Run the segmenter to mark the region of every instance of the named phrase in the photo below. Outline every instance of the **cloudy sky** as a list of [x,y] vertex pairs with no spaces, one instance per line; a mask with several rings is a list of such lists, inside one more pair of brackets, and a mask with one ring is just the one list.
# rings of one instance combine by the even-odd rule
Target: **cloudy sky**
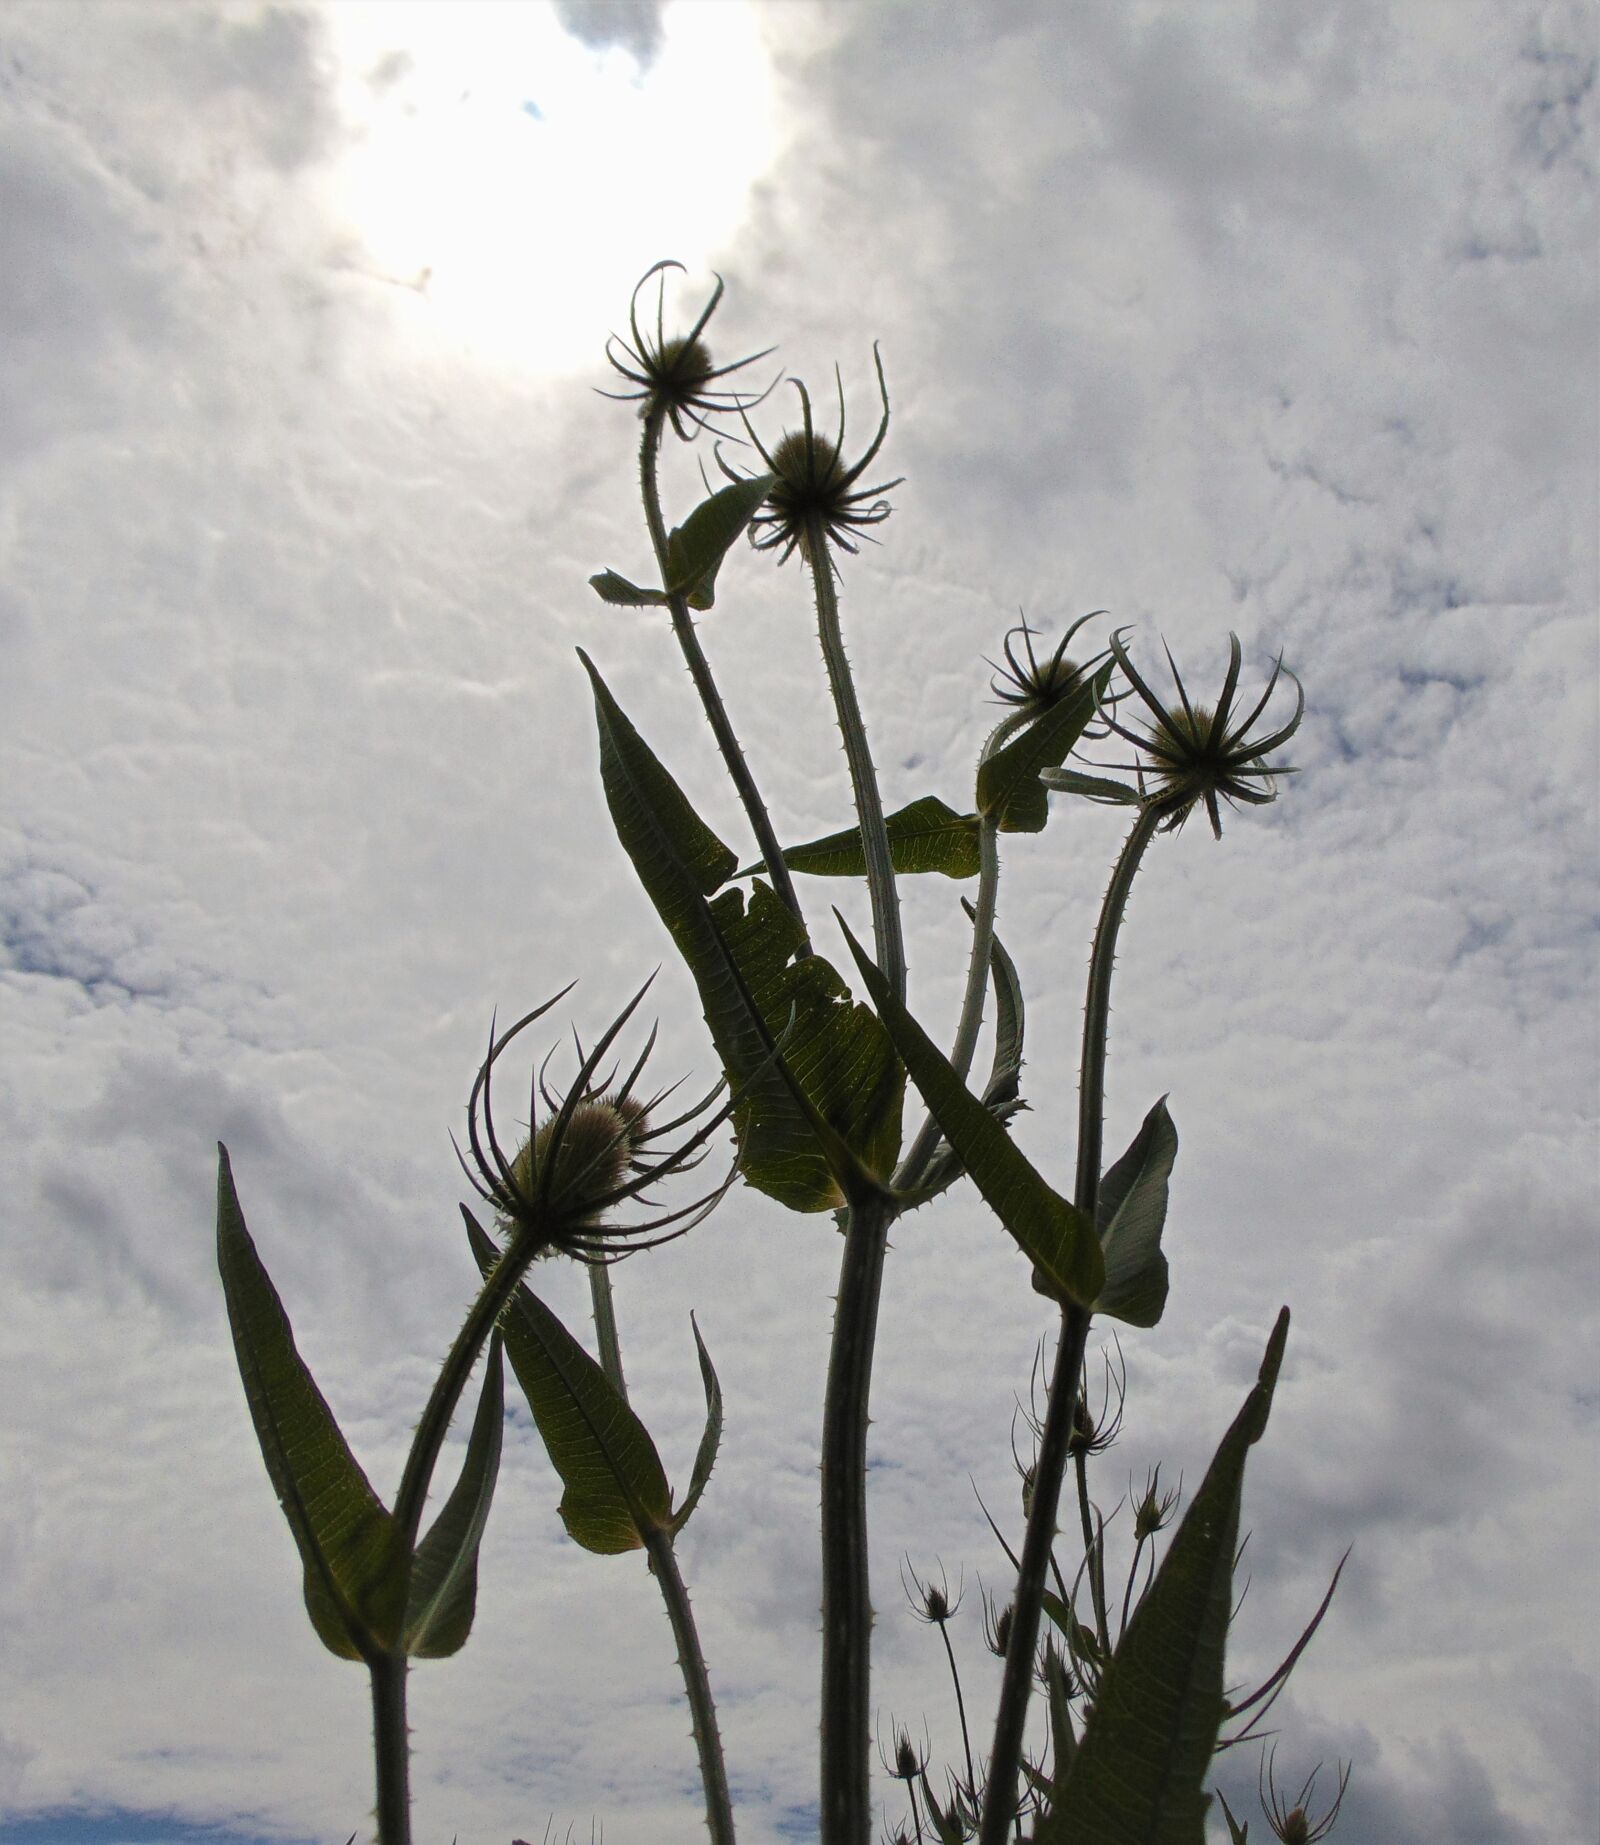
[[[243,1405],[213,1262],[214,1142],[229,1143],[247,1215],[318,1377],[380,1491],[391,1491],[431,1373],[473,1289],[450,1147],[490,1020],[581,981],[563,1010],[591,1036],[670,948],[606,822],[579,643],[724,837],[747,842],[670,635],[655,615],[601,608],[585,578],[647,571],[630,410],[593,394],[634,278],[661,256],[688,265],[668,312],[691,316],[720,271],[719,357],[764,347],[870,427],[874,339],[893,395],[894,516],[843,579],[843,616],[888,800],[967,800],[1004,630],[1108,608],[1153,671],[1164,635],[1195,686],[1215,685],[1237,630],[1257,683],[1280,649],[1309,694],[1294,781],[1276,808],[1159,842],[1134,893],[1115,994],[1108,1144],[1166,1092],[1182,1139],[1168,1228],[1173,1300],[1159,1329],[1126,1337],[1127,1429],[1094,1476],[1107,1510],[1151,1462],[1196,1481],[1284,1300],[1296,1315],[1272,1426],[1247,1482],[1252,1582],[1230,1656],[1238,1680],[1276,1661],[1353,1542],[1339,1598],[1281,1710],[1284,1766],[1353,1760],[1344,1845],[1525,1845],[1590,1836],[1596,1806],[1596,1103],[1595,12],[1579,0],[768,5],[33,4],[0,12],[0,1180],[0,1842],[343,1841],[371,1810],[365,1678],[319,1648]],[[700,1430],[694,1307],[729,1401],[723,1460],[683,1543],[748,1845],[815,1836],[816,1433],[839,1244],[830,1227],[739,1191],[690,1239],[620,1270],[616,1297],[634,1398],[681,1485]],[[699,1834],[694,1764],[665,1620],[641,1561],[577,1552],[555,1517],[559,1487],[524,1413],[510,1424],[472,1642],[413,1681],[418,1838],[688,1840]],[[1005,1578],[968,1478],[1015,1533],[1011,1416],[1049,1316],[1001,1234],[966,1189],[900,1225],[888,1273],[874,1406],[875,1703],[957,1757],[943,1658],[903,1605],[899,1560],[965,1572],[968,1703],[990,1703],[976,1592]],[[849,795],[799,570],[739,551],[701,633],[782,834],[802,839],[846,823]],[[1121,830],[1114,812],[1059,807],[1045,834],[1007,841],[999,918],[1031,1005],[1023,1145],[1064,1186],[1087,934]],[[952,1027],[966,950],[956,885],[906,888],[913,1005],[937,1036]],[[657,984],[662,1075],[713,1070],[690,982],[670,961]],[[858,892],[812,884],[814,928],[866,913]],[[697,494],[696,451],[671,458],[669,506]],[[582,1280],[559,1274],[549,1298],[581,1326]],[[1224,1772],[1253,1801],[1254,1755]]]

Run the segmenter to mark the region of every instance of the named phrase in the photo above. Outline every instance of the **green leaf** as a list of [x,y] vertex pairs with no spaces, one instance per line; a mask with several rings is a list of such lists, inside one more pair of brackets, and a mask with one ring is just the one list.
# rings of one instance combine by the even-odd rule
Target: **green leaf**
[[[1015,965],[996,935],[991,937],[989,971],[997,1008],[996,1031],[990,1074],[982,1096],[984,1105],[1002,1124],[1027,1106],[1020,1099],[1024,1013],[1023,996]],[[915,1188],[917,1205],[931,1200],[962,1176],[965,1169],[947,1141],[940,1141]],[[963,896],[962,905],[970,919],[975,919],[974,907]]]
[[590,577],[590,585],[605,602],[614,606],[635,607],[666,607],[670,599],[664,591],[641,588],[613,571],[608,570]]
[[1225,1797],[1219,1788],[1217,1794],[1229,1831],[1230,1845],[1248,1845],[1248,1822],[1240,1823],[1231,1811]]
[[1076,793],[1094,801],[1107,804],[1140,805],[1142,798],[1135,788],[1108,778],[1093,776],[1061,768],[1041,770],[1040,779],[1046,789],[1059,792]]
[[217,1254],[238,1365],[265,1465],[302,1559],[306,1608],[320,1640],[340,1658],[365,1659],[392,1651],[399,1638],[406,1597],[409,1558],[402,1533],[369,1484],[296,1347],[287,1314],[249,1235],[239,1204],[226,1149],[219,1145]]
[[1168,1199],[1168,1184],[1178,1146],[1177,1132],[1162,1097],[1149,1112],[1129,1148],[1102,1178],[1097,1205],[1097,1223],[1106,1266],[1106,1282],[1094,1309],[1140,1327],[1152,1327],[1160,1321],[1168,1293],[1168,1262],[1160,1247]]
[[691,607],[701,611],[713,607],[716,576],[729,549],[746,530],[776,480],[770,473],[734,482],[709,496],[680,527],[669,533],[667,550],[669,591],[683,594]]
[[1039,778],[1041,770],[1060,766],[1095,713],[1109,683],[1111,669],[1106,667],[1084,686],[1027,726],[1015,739],[980,764],[975,801],[980,814],[996,815],[1000,829],[1009,833],[1042,831],[1048,818],[1048,795]]
[[[893,869],[899,874],[939,873],[953,879],[965,879],[979,874],[979,817],[958,814],[936,796],[921,797],[885,818]],[[858,825],[783,852],[784,861],[791,870],[813,876],[862,878],[866,875],[865,855]],[[750,875],[761,869],[758,865],[743,868],[736,876]]]
[[1222,1442],[1147,1594],[1132,1617],[1100,1686],[1062,1796],[1036,1833],[1036,1845],[1092,1839],[1099,1845],[1204,1845],[1206,1794],[1202,1791],[1225,1710],[1223,1692],[1224,1652],[1230,1617],[1243,1479],[1248,1450],[1264,1433],[1287,1336],[1289,1316],[1286,1308],[1279,1314],[1255,1385]]
[[869,992],[893,1042],[944,1135],[987,1202],[1055,1297],[1090,1305],[1103,1287],[1104,1270],[1100,1247],[1087,1218],[1046,1183],[983,1103],[964,1086],[947,1060],[895,996],[883,975],[865,954],[841,918],[840,923]]
[[1045,1649],[1045,1674],[1052,1746],[1051,1798],[1058,1786],[1064,1784],[1076,1752],[1076,1738],[1067,1689],[1066,1668],[1053,1644]]
[[723,1425],[723,1400],[718,1378],[692,1312],[691,1323],[696,1343],[707,1409],[706,1421],[693,1466],[689,1490],[684,1503],[673,1516],[671,1530],[674,1537],[684,1526],[696,1508],[712,1473],[718,1453]]
[[[1020,1092],[1025,1014],[1023,994],[1015,963],[996,935],[991,934],[990,973],[997,1009],[994,1046],[990,1074],[982,1099],[991,1110],[1017,1102]],[[963,907],[975,921],[974,908],[963,898]]]
[[[604,790],[618,836],[696,982],[708,1027],[737,1100],[735,1115],[741,1170],[749,1183],[798,1211],[837,1209],[858,1171],[890,1172],[899,1145],[903,1074],[878,1020],[866,1006],[853,1002],[837,972],[819,955],[798,959],[805,942],[800,924],[766,885],[705,901],[731,874],[735,858],[697,816],[677,785],[617,705],[593,664],[579,651],[594,688]],[[782,1058],[773,1055],[781,1035]]]
[[501,1452],[504,1416],[503,1360],[499,1333],[492,1335],[484,1382],[460,1477],[434,1523],[417,1547],[412,1564],[405,1628],[405,1653],[410,1657],[447,1658],[460,1650],[470,1635],[475,1613],[478,1554],[493,1495]]
[[[618,1554],[641,1547],[649,1531],[671,1529],[671,1491],[649,1432],[597,1363],[543,1302],[520,1283],[501,1320],[506,1350],[564,1490],[558,1510],[569,1533],[582,1547],[598,1554]],[[473,1252],[486,1278],[499,1258],[498,1250],[464,1206],[463,1212]]]

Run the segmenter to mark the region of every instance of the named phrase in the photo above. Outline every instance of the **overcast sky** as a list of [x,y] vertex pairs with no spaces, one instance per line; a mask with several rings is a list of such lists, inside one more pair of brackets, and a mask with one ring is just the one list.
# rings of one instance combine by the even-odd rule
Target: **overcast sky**
[[[853,432],[871,429],[873,340],[889,378],[894,515],[843,578],[843,619],[888,799],[969,800],[994,655],[1019,608],[1044,632],[1105,607],[1153,672],[1164,635],[1196,689],[1216,688],[1235,629],[1257,685],[1280,650],[1308,688],[1295,777],[1278,806],[1158,843],[1134,892],[1115,991],[1107,1146],[1119,1148],[1163,1092],[1182,1136],[1168,1226],[1173,1298],[1159,1329],[1126,1336],[1127,1431],[1093,1476],[1107,1510],[1151,1462],[1196,1482],[1285,1300],[1296,1315],[1271,1427],[1246,1486],[1252,1582],[1229,1662],[1238,1682],[1276,1662],[1354,1543],[1336,1605],[1280,1709],[1284,1768],[1353,1760],[1342,1845],[1523,1845],[1593,1836],[1596,1750],[1596,13],[1580,0],[774,5],[60,5],[11,0],[0,13],[0,1769],[0,1841],[344,1840],[372,1806],[365,1677],[319,1647],[243,1404],[213,1259],[214,1142],[228,1142],[247,1215],[317,1376],[379,1490],[391,1493],[429,1380],[473,1289],[450,1146],[490,1022],[581,981],[562,1011],[591,1036],[659,961],[660,1074],[714,1071],[692,988],[608,827],[579,643],[724,837],[748,842],[663,618],[599,605],[590,573],[647,574],[631,410],[593,395],[634,278],[662,256],[689,266],[668,310],[688,319],[720,271],[719,358],[766,346],[825,398],[841,365]],[[700,1429],[693,1307],[728,1395],[724,1458],[680,1549],[703,1629],[746,1845],[815,1837],[817,1433],[839,1239],[740,1190],[694,1235],[616,1275],[633,1396],[681,1489]],[[412,1678],[417,1837],[485,1845],[602,1828],[612,1845],[700,1836],[694,1761],[665,1619],[641,1560],[579,1553],[555,1516],[559,1488],[522,1410],[510,1426],[471,1643]],[[965,1573],[968,1704],[993,1709],[976,1589],[1006,1579],[968,1478],[1017,1533],[1010,1419],[1050,1313],[967,1187],[896,1230],[873,1407],[874,1703],[959,1753],[943,1656],[900,1596],[899,1559]],[[800,570],[739,550],[701,633],[784,837],[845,825],[849,795]],[[1066,1188],[1087,934],[1122,828],[1115,812],[1059,806],[1045,834],[1006,840],[999,921],[1030,998],[1024,1146]],[[937,1037],[952,1029],[966,945],[957,885],[906,886],[912,1004]],[[806,887],[825,953],[835,900],[865,926],[859,892]],[[694,454],[671,459],[669,508],[699,492]],[[581,1329],[581,1277],[540,1276]],[[1223,1771],[1253,1802],[1254,1752]]]

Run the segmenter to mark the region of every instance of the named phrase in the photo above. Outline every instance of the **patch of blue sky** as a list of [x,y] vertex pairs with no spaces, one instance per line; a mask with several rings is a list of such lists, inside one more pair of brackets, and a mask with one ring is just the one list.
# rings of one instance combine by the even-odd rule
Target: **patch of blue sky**
[[103,1808],[99,1809],[53,1809],[30,1816],[0,1820],[0,1845],[344,1845],[349,1836],[348,1829],[326,1840],[292,1840],[285,1837],[188,1822],[169,1815]]

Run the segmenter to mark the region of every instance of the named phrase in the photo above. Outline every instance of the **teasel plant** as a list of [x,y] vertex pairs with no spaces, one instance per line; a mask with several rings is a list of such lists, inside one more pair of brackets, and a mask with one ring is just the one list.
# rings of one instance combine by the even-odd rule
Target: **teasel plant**
[[[373,1711],[377,1834],[381,1845],[410,1845],[407,1685],[411,1659],[449,1657],[463,1647],[475,1622],[478,1554],[498,1473],[504,1412],[503,1353],[508,1354],[567,1491],[561,1510],[571,1536],[602,1553],[643,1547],[660,1582],[680,1649],[695,1735],[702,1740],[712,1837],[732,1839],[731,1818],[710,1811],[720,1753],[700,1648],[670,1542],[694,1509],[714,1461],[721,1412],[709,1359],[696,1331],[709,1403],[715,1402],[686,1501],[675,1507],[652,1441],[609,1376],[521,1283],[533,1264],[565,1255],[597,1270],[694,1227],[727,1191],[727,1179],[687,1203],[625,1215],[657,1187],[699,1165],[733,1107],[720,1085],[668,1122],[656,1119],[669,1091],[646,1096],[641,1086],[655,1031],[620,1084],[599,1073],[651,984],[647,981],[603,1031],[562,1097],[549,1090],[549,1057],[530,1078],[527,1131],[511,1153],[501,1143],[492,1108],[494,1070],[523,1033],[561,1001],[570,986],[497,1033],[471,1087],[462,1168],[493,1211],[498,1243],[462,1208],[482,1284],[437,1376],[416,1427],[392,1508],[375,1494],[295,1344],[291,1324],[245,1224],[227,1151],[219,1147],[217,1255],[237,1361],[264,1462],[301,1557],[306,1610],[319,1639],[335,1656],[362,1661],[369,1673]],[[421,1520],[443,1444],[467,1383],[487,1345],[489,1360],[460,1475],[425,1535]]]
[[[1287,769],[1271,757],[1295,732],[1304,703],[1272,730],[1257,731],[1282,669],[1247,717],[1236,707],[1242,652],[1236,640],[1218,699],[1197,706],[1179,678],[1175,701],[1158,700],[1116,632],[1081,665],[1069,652],[1087,616],[1043,659],[1027,619],[1005,637],[993,687],[1006,712],[981,751],[971,812],[954,811],[932,796],[886,815],[841,630],[839,596],[846,560],[889,519],[898,480],[880,466],[891,412],[881,354],[873,350],[880,418],[859,454],[848,451],[843,383],[833,431],[819,430],[808,389],[793,380],[800,420],[770,442],[756,431],[749,404],[733,408],[753,457],[747,474],[716,453],[726,483],[655,549],[679,585],[712,583],[728,552],[736,510],[757,552],[800,561],[809,579],[820,647],[849,771],[856,824],[780,855],[787,871],[864,879],[872,915],[872,955],[839,923],[877,1016],[877,1034],[819,953],[760,833],[761,864],[736,873],[737,856],[707,829],[584,656],[596,694],[603,780],[621,841],[690,967],[730,1078],[771,1034],[782,1003],[796,1007],[797,1051],[781,1063],[788,1140],[811,1154],[804,1178],[780,1170],[770,1151],[781,1136],[761,1110],[741,1122],[740,1163],[745,1179],[798,1210],[835,1209],[845,1238],[821,1438],[823,1599],[820,1830],[826,1845],[857,1845],[870,1833],[870,1611],[864,1461],[873,1349],[889,1226],[965,1173],[1034,1265],[1036,1287],[1062,1309],[992,1750],[985,1764],[982,1839],[996,1845],[1012,1823],[1045,1578],[1090,1322],[1095,1311],[1144,1327],[1160,1319],[1167,1287],[1159,1234],[1177,1135],[1160,1101],[1123,1158],[1102,1175],[1103,1107],[1111,969],[1132,882],[1151,841],[1202,804],[1220,836],[1220,804],[1261,805]],[[1052,1189],[1004,1131],[1020,1099],[1021,988],[994,931],[1001,833],[1042,831],[1053,791],[1133,810],[1093,943],[1080,1073],[1076,1178],[1070,1198]],[[896,877],[930,871],[978,878],[969,971],[951,1056],[942,1055],[908,1011]],[[1216,1493],[1238,1492],[1245,1452],[1265,1420],[1288,1327],[1280,1319],[1260,1380],[1229,1445]],[[966,1088],[990,985],[997,1011],[995,1064],[980,1096]],[[670,589],[641,591],[609,570],[591,580],[604,600],[647,606],[670,600]],[[922,1093],[929,1115],[901,1154],[898,1093],[907,1076]],[[1117,739],[1138,749],[1133,764],[1068,766],[1083,745]],[[867,1080],[849,1097],[807,1078],[854,1057]],[[1098,1639],[1109,1643],[1110,1616],[1083,1501]],[[1132,699],[1149,713],[1136,731],[1122,712]],[[761,870],[748,898],[733,881]],[[780,903],[793,924],[771,927]],[[659,322],[655,346],[673,347]]]
[[[821,1845],[868,1845],[874,1829],[867,1434],[876,1335],[891,1227],[968,1179],[1030,1272],[1053,1317],[1030,1398],[1020,1543],[989,1518],[1013,1576],[1009,1594],[981,1593],[985,1643],[1002,1668],[987,1748],[950,1639],[963,1593],[905,1563],[907,1590],[944,1645],[960,1728],[960,1760],[935,1787],[929,1749],[894,1727],[879,1763],[907,1792],[910,1837],[1054,1845],[1201,1837],[1213,1753],[1254,1741],[1338,1584],[1274,1674],[1241,1696],[1223,1680],[1246,1456],[1265,1430],[1288,1332],[1282,1311],[1250,1392],[1185,1509],[1157,1468],[1107,1516],[1093,1502],[1090,1473],[1120,1433],[1127,1382],[1120,1344],[1093,1369],[1086,1354],[1094,1319],[1147,1330],[1162,1319],[1169,1284],[1162,1237],[1178,1134],[1160,1098],[1121,1157],[1104,1162],[1104,1101],[1112,971],[1133,882],[1154,840],[1202,808],[1219,838],[1223,812],[1275,799],[1305,699],[1280,661],[1253,705],[1239,697],[1244,653],[1236,638],[1216,696],[1161,695],[1101,609],[1073,619],[1053,646],[1025,615],[1002,636],[990,686],[1000,710],[958,806],[929,793],[887,812],[843,632],[842,593],[861,544],[879,541],[903,482],[884,462],[892,417],[884,359],[874,346],[875,419],[865,442],[847,442],[845,381],[836,367],[837,418],[820,428],[806,384],[792,379],[794,419],[776,434],[759,429],[776,382],[746,390],[741,377],[775,349],[718,364],[707,341],[722,281],[684,327],[668,327],[666,261],[646,272],[607,351],[612,396],[636,408],[645,573],[603,569],[589,580],[601,601],[670,627],[748,825],[754,856],[719,838],[581,648],[594,707],[602,788],[619,843],[693,981],[722,1072],[718,1085],[679,1112],[644,1080],[655,1032],[630,1064],[612,1058],[646,991],[637,992],[560,1086],[551,1055],[529,1068],[526,1118],[511,1135],[496,1124],[495,1077],[562,993],[491,1039],[470,1093],[461,1162],[483,1217],[461,1210],[482,1283],[420,1419],[392,1512],[373,1494],[295,1349],[288,1322],[245,1229],[225,1153],[219,1181],[218,1252],[248,1404],[304,1565],[308,1613],[331,1650],[366,1662],[372,1678],[380,1845],[410,1845],[404,1691],[408,1659],[458,1650],[473,1623],[477,1553],[498,1467],[503,1355],[509,1358],[564,1489],[559,1511],[573,1540],[602,1555],[643,1549],[677,1641],[713,1845],[734,1845],[735,1818],[710,1681],[672,1543],[705,1494],[723,1429],[722,1389],[695,1324],[707,1420],[681,1502],[627,1393],[612,1270],[622,1258],[692,1229],[738,1179],[793,1212],[829,1218],[842,1240],[820,1435],[822,1612],[818,1829]],[[1000,864],[1072,801],[1124,807],[1130,820],[1093,932],[1083,1018],[1072,1184],[1059,1191],[1011,1137],[1023,1107],[1024,983],[999,934]],[[852,810],[839,829],[801,845],[782,845],[701,641],[700,619],[725,611],[729,557],[744,538],[757,559],[799,564],[845,758]],[[899,881],[932,875],[965,883],[966,973],[946,1052],[911,1012]],[[814,877],[865,885],[871,948],[834,912],[846,955],[837,966],[818,947],[798,893]],[[421,1516],[451,1417],[485,1347],[490,1361],[460,1480],[420,1541]],[[659,465],[666,440],[710,443],[720,482],[669,526]],[[595,1357],[537,1295],[539,1263],[560,1257],[586,1267]],[[651,1200],[702,1161],[727,1123],[735,1145],[727,1176],[679,1206]],[[1323,1835],[1333,1818],[1278,1799],[1271,1785],[1268,1824]],[[1078,1502],[1079,1558],[1058,1556],[1060,1503],[1070,1463]],[[1027,1753],[1034,1693],[1046,1703],[1046,1748]],[[1111,1573],[1110,1544],[1131,1536],[1126,1574]],[[988,1074],[974,1071],[992,1006]],[[1284,679],[1296,703],[1268,719]]]

